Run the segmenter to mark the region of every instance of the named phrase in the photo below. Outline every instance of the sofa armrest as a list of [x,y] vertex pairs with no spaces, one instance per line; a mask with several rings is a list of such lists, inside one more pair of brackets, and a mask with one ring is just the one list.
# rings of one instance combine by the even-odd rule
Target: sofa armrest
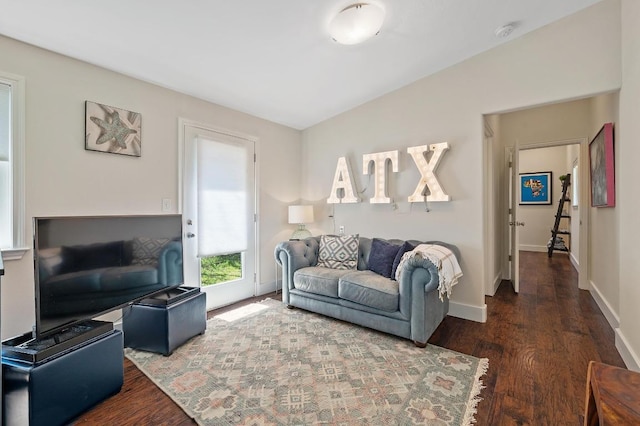
[[319,249],[319,241],[320,237],[312,237],[300,240],[285,241],[278,244],[275,248],[274,253],[276,261],[282,268],[282,281],[283,301],[288,304],[288,291],[294,288],[293,281],[293,275],[298,269],[317,265]]
[[172,241],[164,247],[158,259],[158,279],[160,284],[167,285],[175,285],[183,282],[182,267],[183,260],[182,255],[182,245],[176,241]]
[[438,291],[439,279],[438,270],[432,262],[424,258],[412,257],[405,262],[399,278],[400,306],[400,311],[411,319],[411,339],[419,345],[425,344],[435,329],[446,315],[448,311],[449,303],[448,299],[440,300]]
[[[418,256],[412,257],[406,260],[400,273],[400,284],[401,290],[406,276],[408,277],[408,281],[413,281],[418,277],[413,277],[414,272],[418,269],[423,269],[427,274],[419,274],[423,283],[422,286],[423,286],[424,294],[437,289],[439,284],[439,277],[437,267],[429,260]],[[409,285],[408,283],[404,285]]]

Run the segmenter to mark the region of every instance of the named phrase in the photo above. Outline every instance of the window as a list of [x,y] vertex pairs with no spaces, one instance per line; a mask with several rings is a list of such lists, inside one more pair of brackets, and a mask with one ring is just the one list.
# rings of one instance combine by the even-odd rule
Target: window
[[5,260],[19,258],[27,251],[24,232],[25,227],[24,198],[24,78],[6,73],[0,72],[0,249]]

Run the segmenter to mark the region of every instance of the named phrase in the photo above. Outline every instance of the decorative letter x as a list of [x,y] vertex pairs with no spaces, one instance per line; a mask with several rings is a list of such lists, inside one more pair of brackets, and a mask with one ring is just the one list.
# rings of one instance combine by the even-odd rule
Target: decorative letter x
[[[446,141],[442,143],[412,147],[407,148],[407,152],[411,155],[421,174],[421,178],[414,192],[408,199],[409,202],[421,202],[425,200],[425,194],[428,194],[425,201],[450,201],[450,197],[445,193],[436,176],[435,171],[441,159],[444,152],[449,149],[449,145]],[[425,155],[430,150],[434,152],[428,162]]]

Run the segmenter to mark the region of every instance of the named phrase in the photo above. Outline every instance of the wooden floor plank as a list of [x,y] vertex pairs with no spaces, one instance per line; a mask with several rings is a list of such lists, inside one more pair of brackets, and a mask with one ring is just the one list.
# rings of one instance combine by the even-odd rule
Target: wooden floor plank
[[[489,358],[489,371],[483,378],[482,401],[478,404],[477,425],[502,425],[579,424],[582,417],[587,366],[588,361],[592,359],[616,366],[625,367],[616,349],[614,333],[589,292],[577,289],[578,275],[565,254],[554,254],[550,260],[545,253],[520,252],[521,272],[520,294],[514,293],[510,283],[504,281],[494,296],[486,298],[488,321],[483,324],[448,316],[430,338],[429,343],[477,356]],[[110,424],[125,425],[158,424],[173,426],[194,425],[193,421],[129,361],[125,359],[125,383],[120,393],[102,403],[76,420],[78,425],[101,425]],[[250,299],[220,310],[209,312],[210,317],[223,311],[270,297],[278,299],[280,295],[271,294]]]

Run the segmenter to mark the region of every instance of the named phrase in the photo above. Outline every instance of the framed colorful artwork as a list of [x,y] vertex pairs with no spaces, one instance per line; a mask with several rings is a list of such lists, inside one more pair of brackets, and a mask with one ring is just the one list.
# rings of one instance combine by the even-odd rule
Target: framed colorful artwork
[[615,181],[614,158],[614,140],[613,123],[605,123],[601,129],[589,145],[590,172],[591,184],[591,203],[592,207],[615,207]]
[[551,205],[552,187],[552,171],[547,172],[527,173],[519,173],[520,181],[520,205]]

